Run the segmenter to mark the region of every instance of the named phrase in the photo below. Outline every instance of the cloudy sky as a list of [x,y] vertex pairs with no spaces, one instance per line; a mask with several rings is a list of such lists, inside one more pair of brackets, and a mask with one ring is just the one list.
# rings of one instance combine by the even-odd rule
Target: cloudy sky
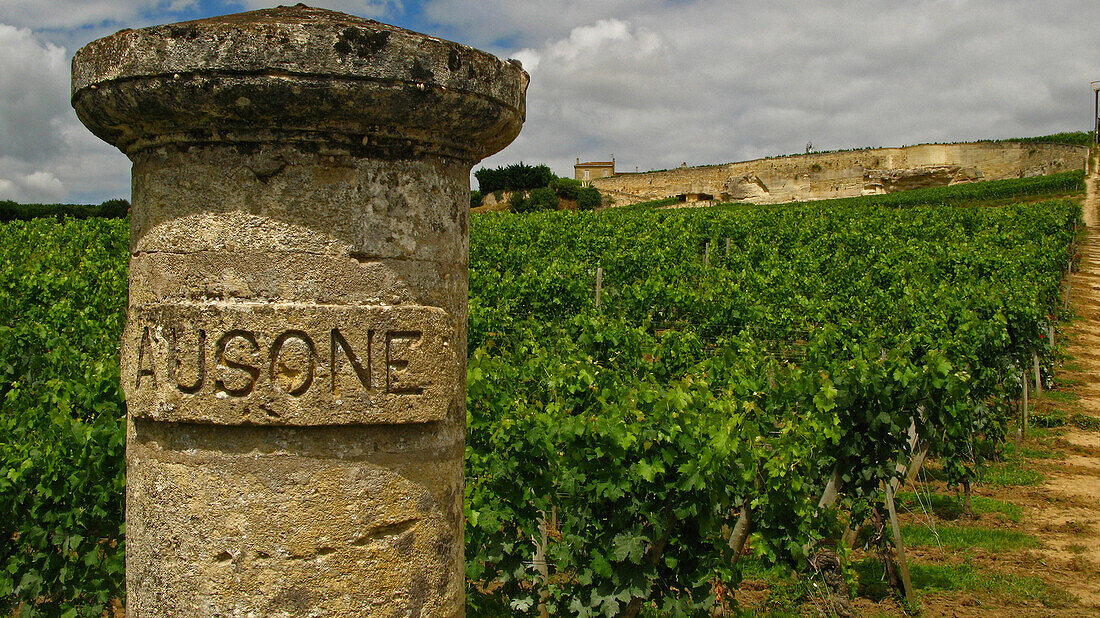
[[[531,75],[527,121],[517,142],[482,165],[494,166],[519,161],[549,164],[559,175],[571,175],[574,159],[601,160],[614,154],[621,169],[650,169],[724,162],[803,151],[809,141],[819,150],[1024,136],[1089,129],[1093,94],[1088,82],[1100,79],[1100,3],[1095,0],[757,0],[314,0],[311,4],[369,17],[478,47],[503,57],[520,59]],[[69,62],[74,51],[87,42],[119,30],[278,5],[261,0],[0,0],[0,200],[91,202],[130,195],[128,159],[85,131],[69,106]]]

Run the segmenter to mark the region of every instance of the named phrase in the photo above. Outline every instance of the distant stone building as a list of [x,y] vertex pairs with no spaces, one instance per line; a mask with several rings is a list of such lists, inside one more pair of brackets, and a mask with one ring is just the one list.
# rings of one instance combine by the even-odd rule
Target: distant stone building
[[587,162],[583,163],[577,158],[575,166],[575,179],[580,181],[585,184],[589,184],[593,179],[612,177],[616,175],[615,168],[615,160],[614,156],[610,162]]

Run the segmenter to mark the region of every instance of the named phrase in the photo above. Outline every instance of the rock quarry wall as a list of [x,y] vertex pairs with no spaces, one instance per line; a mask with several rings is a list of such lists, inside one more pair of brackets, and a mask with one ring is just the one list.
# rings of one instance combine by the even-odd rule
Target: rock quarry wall
[[596,179],[591,184],[620,204],[686,195],[690,199],[709,196],[722,201],[766,204],[859,196],[985,180],[994,180],[1042,175],[1084,168],[1087,155],[1086,147],[1059,144],[1008,142],[953,143],[789,156],[709,166],[691,167]]

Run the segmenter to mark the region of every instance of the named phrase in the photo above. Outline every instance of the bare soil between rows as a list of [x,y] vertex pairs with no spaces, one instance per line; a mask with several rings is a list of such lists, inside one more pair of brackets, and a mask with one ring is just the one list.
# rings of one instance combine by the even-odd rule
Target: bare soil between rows
[[[1049,579],[1079,599],[1078,615],[1100,615],[1100,432],[1070,424],[1059,432],[1052,445],[1061,456],[1040,465],[1046,481],[1025,495],[1025,515],[1022,523],[1026,531],[1045,542],[1036,552],[1047,564],[1035,574]],[[1100,427],[1100,194],[1094,158],[1093,174],[1087,181],[1087,194],[1083,205],[1084,231],[1078,250],[1078,270],[1069,277],[1071,307],[1075,315],[1062,334],[1066,343],[1067,362],[1055,375],[1057,388],[1071,396],[1055,402],[1040,399],[1039,410],[1055,408],[1067,414],[1093,419],[1087,426]]]

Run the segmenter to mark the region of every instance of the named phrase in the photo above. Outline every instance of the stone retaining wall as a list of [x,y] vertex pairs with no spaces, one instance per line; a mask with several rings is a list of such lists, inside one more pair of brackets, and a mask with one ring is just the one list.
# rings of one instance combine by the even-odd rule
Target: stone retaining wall
[[593,180],[593,185],[605,194],[614,194],[617,204],[624,205],[632,198],[636,201],[659,199],[681,195],[709,195],[723,201],[758,203],[776,203],[848,197],[978,181],[1036,176],[1084,168],[1087,152],[1085,147],[1057,144],[1007,142],[980,142],[955,144],[936,144],[792,156],[634,174]]

